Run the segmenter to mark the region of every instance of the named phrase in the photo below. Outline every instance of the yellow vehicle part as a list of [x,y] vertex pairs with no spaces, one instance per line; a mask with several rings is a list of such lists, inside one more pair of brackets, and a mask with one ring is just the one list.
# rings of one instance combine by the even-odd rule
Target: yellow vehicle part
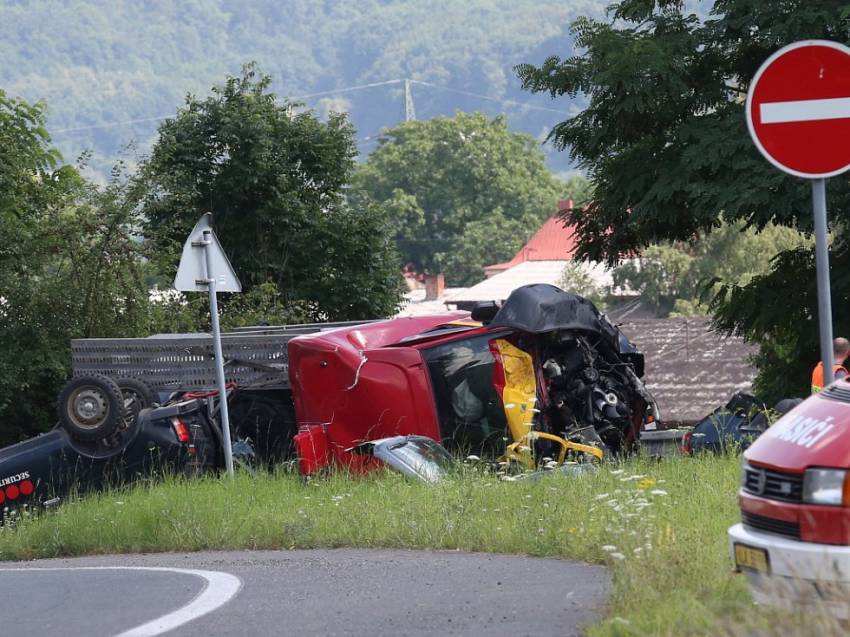
[[[505,384],[502,397],[508,427],[514,442],[519,443],[532,431],[537,397],[537,390],[532,356],[504,339],[495,339],[494,343],[500,353],[505,377]],[[524,465],[534,465],[529,446],[516,444],[515,454]]]
[[457,320],[450,321],[444,324],[445,325],[457,326],[480,327],[483,325],[481,321],[477,321],[470,319],[455,319]]
[[571,442],[552,434],[533,430],[533,420],[536,412],[537,390],[532,356],[504,339],[495,339],[494,343],[500,353],[505,376],[505,385],[502,396],[506,418],[513,442],[507,446],[505,459],[516,461],[528,468],[536,468],[532,450],[534,441],[543,439],[558,443],[561,447],[558,458],[559,465],[565,461],[567,452],[571,450],[587,454],[601,460],[604,454],[602,450],[596,447]]
[[532,443],[537,440],[544,439],[558,443],[561,447],[558,457],[558,463],[563,464],[566,459],[566,454],[570,450],[590,455],[599,460],[603,460],[604,454],[602,449],[588,445],[568,441],[561,437],[544,432],[531,431],[521,440],[508,445],[505,457],[507,461],[516,461],[530,469],[535,468],[531,455]]

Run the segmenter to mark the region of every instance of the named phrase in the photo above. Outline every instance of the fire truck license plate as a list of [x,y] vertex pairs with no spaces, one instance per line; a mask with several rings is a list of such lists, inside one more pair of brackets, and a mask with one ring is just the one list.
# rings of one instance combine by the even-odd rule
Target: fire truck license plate
[[757,548],[741,544],[734,544],[734,550],[736,566],[740,568],[746,568],[754,570],[758,572],[769,573],[769,563],[767,551],[765,549]]

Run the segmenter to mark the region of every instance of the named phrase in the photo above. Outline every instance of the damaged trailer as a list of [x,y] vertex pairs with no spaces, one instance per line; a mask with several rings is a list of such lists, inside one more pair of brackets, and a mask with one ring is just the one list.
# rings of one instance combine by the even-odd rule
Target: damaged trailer
[[[232,434],[242,463],[272,467],[293,459],[305,476],[338,465],[360,473],[385,465],[380,453],[364,453],[364,449],[384,449],[376,442],[405,436],[434,457],[433,445],[418,443],[420,436],[439,443],[453,455],[475,455],[529,470],[574,459],[596,459],[634,451],[644,426],[659,419],[655,402],[641,381],[645,361],[634,345],[587,300],[542,283],[517,289],[502,306],[483,304],[473,311],[355,323],[245,328],[223,335]],[[0,451],[0,479],[26,475],[26,486],[3,492],[8,503],[55,501],[73,489],[81,491],[133,480],[163,469],[191,473],[224,467],[209,335],[159,335],[143,339],[81,339],[73,342],[74,376],[59,399],[59,423],[51,432]]]

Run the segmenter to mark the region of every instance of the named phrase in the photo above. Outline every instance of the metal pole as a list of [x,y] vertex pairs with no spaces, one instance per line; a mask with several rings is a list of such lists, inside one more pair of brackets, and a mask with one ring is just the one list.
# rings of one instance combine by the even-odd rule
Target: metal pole
[[825,179],[814,179],[812,183],[813,205],[815,235],[818,308],[821,357],[824,368],[824,386],[828,385],[833,382],[833,342],[831,300],[829,274],[827,234],[826,188]]
[[221,427],[223,435],[226,469],[229,476],[233,477],[234,473],[229,417],[224,369],[224,364],[216,294],[216,284],[213,272],[209,247],[211,242],[210,231],[204,231],[204,237],[203,246],[207,275],[213,336],[213,340],[217,381],[219,393],[219,410],[221,417]]
[[405,121],[407,122],[416,120],[413,98],[409,79],[404,79],[404,97]]

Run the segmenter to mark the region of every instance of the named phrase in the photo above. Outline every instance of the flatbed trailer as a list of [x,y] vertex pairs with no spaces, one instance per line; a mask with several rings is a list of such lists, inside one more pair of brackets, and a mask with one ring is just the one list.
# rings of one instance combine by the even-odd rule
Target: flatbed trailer
[[[208,333],[187,333],[183,334],[159,334],[143,338],[84,338],[71,340],[72,371],[74,378],[98,374],[117,379],[136,378],[158,393],[195,391],[199,392],[217,389],[212,335]],[[226,381],[245,387],[291,391],[288,373],[288,344],[294,337],[365,324],[371,321],[351,321],[274,326],[254,326],[238,328],[222,334]]]

